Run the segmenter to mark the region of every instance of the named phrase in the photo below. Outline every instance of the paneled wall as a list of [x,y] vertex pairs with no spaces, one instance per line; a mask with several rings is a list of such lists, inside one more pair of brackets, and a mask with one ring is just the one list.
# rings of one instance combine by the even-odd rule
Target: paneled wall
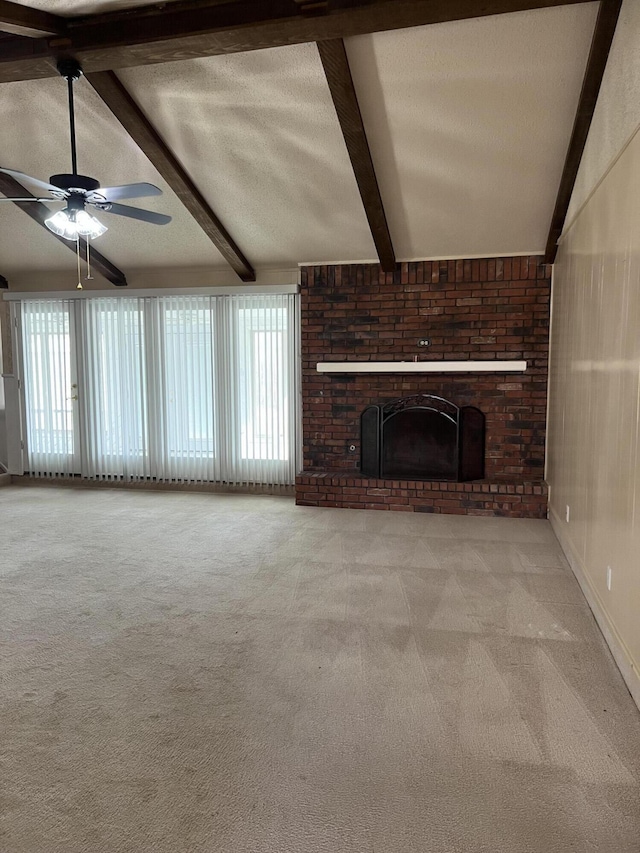
[[[4,383],[0,378],[0,465],[4,465],[6,468],[7,462],[6,427],[5,408]],[[3,371],[2,342],[2,336],[0,333],[0,376]],[[0,468],[0,475],[2,472]]]
[[[640,134],[635,135],[584,206],[563,239],[554,273],[552,320],[547,471],[553,524],[637,702],[640,696],[640,470]],[[611,566],[611,589],[607,584],[607,568]]]

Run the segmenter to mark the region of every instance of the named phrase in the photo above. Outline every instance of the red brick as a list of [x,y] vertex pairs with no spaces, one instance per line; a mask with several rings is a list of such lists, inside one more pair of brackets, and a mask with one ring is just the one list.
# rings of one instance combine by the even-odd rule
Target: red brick
[[[499,258],[476,261],[415,262],[407,266],[407,284],[395,283],[393,274],[382,274],[378,264],[301,269],[304,457],[306,468],[348,472],[358,464],[358,453],[348,454],[345,449],[351,442],[359,448],[359,413],[366,403],[427,391],[463,404],[476,403],[487,417],[486,471],[488,479],[512,474],[535,480],[541,476],[544,451],[548,333],[549,270],[534,257],[520,259]],[[527,374],[516,377],[485,375],[401,375],[317,376],[316,363],[321,360],[411,360],[415,354],[422,358],[524,358],[530,362]],[[425,484],[366,480],[348,481],[342,476],[312,479],[313,488],[299,481],[304,495],[323,487],[322,499],[344,504],[347,498],[362,507],[367,500],[363,491],[341,495],[342,488],[393,489],[393,494],[374,496],[406,502],[428,499]],[[440,490],[448,499],[483,494],[482,488],[470,491],[466,484],[447,484]],[[417,339],[426,334],[433,343],[427,352],[417,349]],[[534,506],[527,509],[539,514],[545,495],[534,495]],[[505,430],[506,418],[528,424]],[[494,511],[506,513],[503,505],[492,506]],[[519,440],[525,439],[525,455]],[[464,304],[470,298],[479,304]],[[333,301],[339,295],[347,301]]]

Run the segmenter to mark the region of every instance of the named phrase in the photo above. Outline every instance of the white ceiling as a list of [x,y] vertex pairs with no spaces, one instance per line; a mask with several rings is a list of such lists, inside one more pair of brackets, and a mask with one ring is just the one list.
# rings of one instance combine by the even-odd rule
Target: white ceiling
[[401,258],[495,255],[543,251],[576,110],[597,11],[596,3],[585,6],[575,5],[383,33],[347,40],[348,54],[396,253]]
[[[116,11],[153,4],[146,0],[20,0],[20,4],[43,10],[53,14],[69,17],[87,14],[95,14]],[[164,6],[168,2],[176,2],[176,0],[164,0]]]
[[[127,203],[170,214],[174,219],[168,226],[155,226],[102,213],[98,216],[110,230],[92,245],[120,267],[184,266],[197,257],[199,265],[225,266],[224,260],[212,243],[195,224],[192,218],[86,81],[81,79],[76,88],[78,167],[80,172],[97,178],[103,186],[147,180],[164,190],[162,197],[133,200]],[[0,149],[3,167],[14,168],[46,181],[52,174],[70,171],[69,132],[66,110],[66,84],[58,79],[47,79],[36,82],[0,84]],[[37,270],[73,267],[75,258],[67,249],[12,204],[0,203],[0,269],[11,273],[25,268]]]
[[[597,2],[382,33],[347,40],[348,54],[398,259],[542,252],[573,122],[597,10]],[[375,251],[315,45],[297,46],[130,69],[118,75],[176,154],[250,261],[257,267],[290,266],[297,263],[375,259]],[[88,85],[84,80],[77,87],[80,171],[98,178],[103,185],[147,179],[166,190],[161,199],[140,199],[140,206],[171,213],[175,221],[164,228],[103,216],[110,230],[94,244],[122,269],[184,266],[223,268],[225,262]],[[51,79],[0,85],[0,164],[44,178],[69,168],[65,83]],[[10,204],[0,204],[0,273],[73,267],[73,255]],[[59,12],[97,11],[98,7],[123,7],[126,3],[31,0],[31,5]]]
[[315,44],[295,46],[121,71],[120,78],[150,118],[250,259],[261,265],[279,265],[311,259],[328,262],[339,258],[375,258],[375,249]]

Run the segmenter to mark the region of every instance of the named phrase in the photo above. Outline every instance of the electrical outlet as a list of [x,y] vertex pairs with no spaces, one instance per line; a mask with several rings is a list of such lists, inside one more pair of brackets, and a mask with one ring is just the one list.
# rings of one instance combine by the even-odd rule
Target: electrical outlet
[[612,571],[611,566],[607,566],[607,576],[606,574],[607,582],[607,589],[611,592],[612,576]]
[[570,519],[570,506],[568,505],[566,505],[566,522],[569,523]]

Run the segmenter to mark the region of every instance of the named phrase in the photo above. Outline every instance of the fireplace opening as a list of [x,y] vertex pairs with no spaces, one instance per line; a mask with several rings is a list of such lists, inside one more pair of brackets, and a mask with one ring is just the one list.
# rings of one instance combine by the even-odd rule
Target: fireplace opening
[[364,475],[380,478],[391,478],[463,481],[482,479],[484,474],[485,418],[480,410],[471,406],[458,407],[453,403],[437,396],[421,394],[398,399],[387,403],[367,406],[361,416],[361,470]]

